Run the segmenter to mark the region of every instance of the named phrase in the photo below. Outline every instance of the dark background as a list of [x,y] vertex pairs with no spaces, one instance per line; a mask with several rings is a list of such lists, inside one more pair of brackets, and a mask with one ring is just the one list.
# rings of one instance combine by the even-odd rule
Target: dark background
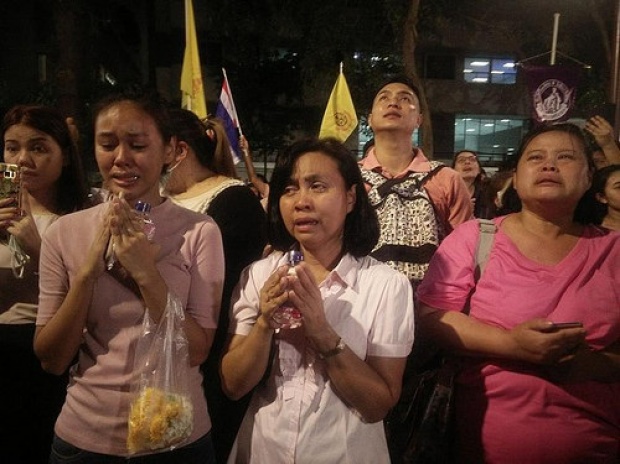
[[[613,120],[614,111],[609,92],[613,71],[617,0],[347,0],[324,2],[305,0],[193,0],[204,81],[209,111],[214,112],[222,81],[221,67],[226,68],[243,129],[259,159],[271,157],[282,145],[303,134],[317,134],[325,105],[342,61],[358,115],[366,115],[377,86],[388,74],[401,72],[412,54],[415,72],[429,90],[428,110],[436,124],[450,126],[454,112],[526,115],[530,112],[522,77],[514,86],[462,86],[462,56],[478,53],[490,56],[511,55],[517,60],[546,63],[551,49],[554,11],[561,14],[558,40],[559,62],[588,64],[578,95],[578,116],[602,113]],[[185,41],[183,0],[2,0],[0,12],[0,112],[16,103],[35,102],[56,105],[64,114],[75,116],[87,140],[91,104],[114,87],[143,86],[156,88],[169,99],[180,104],[179,82]],[[406,19],[412,7],[417,12],[412,47],[405,47]],[[434,137],[437,150],[451,151],[439,126]]]

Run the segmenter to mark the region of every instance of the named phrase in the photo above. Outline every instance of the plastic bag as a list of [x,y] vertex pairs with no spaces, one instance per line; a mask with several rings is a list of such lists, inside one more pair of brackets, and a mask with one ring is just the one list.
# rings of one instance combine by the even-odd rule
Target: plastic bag
[[184,313],[182,305],[177,297],[169,293],[166,308],[158,324],[154,323],[146,309],[144,318],[141,336],[137,343],[133,371],[137,373],[137,380],[131,387],[132,400],[129,411],[127,445],[129,453],[133,454],[174,449],[185,442],[191,435],[193,427],[193,408],[187,380],[189,372],[189,360],[188,341],[183,328]]

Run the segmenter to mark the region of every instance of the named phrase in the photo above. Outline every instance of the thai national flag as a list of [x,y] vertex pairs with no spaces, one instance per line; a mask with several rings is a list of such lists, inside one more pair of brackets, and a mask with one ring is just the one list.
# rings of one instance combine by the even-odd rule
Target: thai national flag
[[220,118],[223,122],[230,142],[233,160],[235,164],[239,163],[242,159],[239,153],[239,139],[241,132],[240,126],[236,110],[228,82],[225,69],[223,69],[224,78],[221,91],[220,98],[217,105],[216,112],[216,116]]

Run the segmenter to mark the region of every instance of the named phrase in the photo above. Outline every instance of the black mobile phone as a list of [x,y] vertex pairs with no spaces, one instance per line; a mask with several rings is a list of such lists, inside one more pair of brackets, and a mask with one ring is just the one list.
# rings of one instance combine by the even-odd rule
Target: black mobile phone
[[559,323],[553,323],[553,329],[557,329],[557,330],[561,329],[576,328],[582,328],[583,326],[584,325],[580,322],[563,322]]

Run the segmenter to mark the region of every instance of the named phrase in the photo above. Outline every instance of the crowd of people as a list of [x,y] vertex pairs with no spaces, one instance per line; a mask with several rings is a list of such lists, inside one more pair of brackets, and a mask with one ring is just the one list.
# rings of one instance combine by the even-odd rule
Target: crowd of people
[[[368,118],[374,139],[360,161],[338,140],[310,138],[296,141],[279,153],[269,182],[254,171],[248,140],[240,139],[250,183],[238,179],[222,122],[211,116],[204,120],[153,95],[114,94],[103,99],[93,108],[93,147],[102,182],[96,195],[88,195],[75,125],[51,107],[18,105],[5,114],[2,126],[2,162],[18,173],[0,180],[15,183],[15,193],[0,199],[0,361],[7,375],[0,384],[9,401],[3,417],[9,432],[0,438],[2,462],[54,463],[402,463],[404,451],[389,413],[402,406],[401,391],[423,363],[428,343],[460,358],[455,385],[456,442],[451,454],[458,463],[618,463],[620,457],[620,152],[610,124],[599,116],[588,120],[583,130],[570,123],[536,126],[524,137],[511,165],[488,177],[473,149],[457,152],[450,167],[434,160],[410,141],[424,118],[417,87],[405,77],[390,78],[376,91]],[[188,354],[184,373],[192,415],[184,440],[134,453],[128,445],[136,384],[150,368],[136,363],[146,321],[162,325],[180,304],[182,343]],[[492,220],[496,230],[484,274],[477,277],[474,258],[479,235],[478,218]],[[155,229],[147,231],[135,203],[149,214]],[[283,322],[278,313],[286,309],[298,322]],[[151,426],[166,434],[166,422]]]

